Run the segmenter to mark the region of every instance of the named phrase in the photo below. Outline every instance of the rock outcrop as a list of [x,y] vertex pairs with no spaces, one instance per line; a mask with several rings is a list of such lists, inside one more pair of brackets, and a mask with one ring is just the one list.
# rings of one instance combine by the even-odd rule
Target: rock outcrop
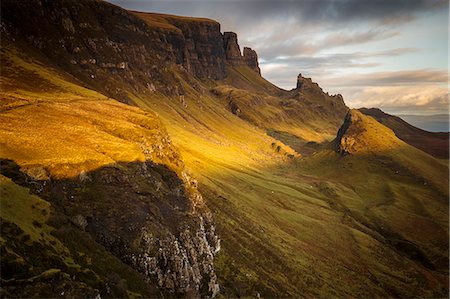
[[223,42],[225,53],[227,63],[233,66],[239,66],[246,65],[259,74],[261,74],[258,62],[258,57],[255,51],[248,47],[244,47],[243,56],[238,43],[237,34],[233,32],[224,32],[223,37]]
[[[140,163],[123,163],[104,167],[88,173],[83,173],[76,179],[37,179],[28,175],[12,161],[2,160],[2,174],[10,178],[19,185],[29,188],[31,192],[50,202],[58,212],[69,217],[74,226],[89,233],[94,240],[119,259],[147,277],[148,283],[155,284],[164,292],[170,294],[182,294],[197,297],[214,297],[220,290],[214,266],[214,257],[220,249],[220,241],[215,231],[215,226],[211,213],[204,207],[202,196],[196,189],[196,182],[183,170],[178,174],[163,165],[150,162]],[[170,144],[153,144],[147,150],[148,154],[163,157],[168,155],[176,159],[176,153],[167,150]]]
[[[130,12],[114,5],[101,1],[79,0],[75,6],[68,0],[50,2],[37,0],[21,1],[6,0],[1,2],[2,38],[18,40],[31,44],[34,48],[51,59],[54,64],[80,80],[87,86],[127,103],[132,103],[130,93],[143,94],[156,92],[172,96],[177,96],[175,87],[177,80],[172,67],[178,66],[191,75],[201,79],[205,78],[219,80],[227,77],[227,66],[247,65],[259,73],[256,53],[247,50],[242,57],[235,33],[226,32],[222,35],[219,22],[207,19],[182,17],[158,14]],[[28,7],[36,7],[31,15]],[[27,25],[23,26],[23,20],[27,20]],[[155,86],[151,91],[147,86]],[[127,85],[126,89],[119,86]]]
[[237,40],[237,34],[233,32],[224,32],[223,37],[223,46],[225,50],[226,59],[229,64],[233,65],[242,65],[243,63],[241,51]]
[[244,58],[245,64],[255,71],[259,74],[261,75],[261,71],[259,67],[258,58],[256,51],[252,50],[251,48],[245,47],[244,48],[243,54]]
[[344,122],[338,131],[336,139],[334,140],[335,150],[343,156],[347,155],[364,154],[386,152],[398,149],[405,144],[397,138],[392,130],[384,126],[371,117],[365,115],[358,111],[359,110],[351,109],[345,117]]

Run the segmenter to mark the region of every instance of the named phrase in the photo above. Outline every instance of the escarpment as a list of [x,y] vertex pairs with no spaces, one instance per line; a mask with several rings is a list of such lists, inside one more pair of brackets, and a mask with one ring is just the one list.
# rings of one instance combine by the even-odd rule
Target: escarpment
[[[72,6],[69,0],[49,2],[37,0],[21,1],[2,0],[2,31],[5,42],[23,42],[31,45],[38,51],[49,58],[58,67],[66,71],[89,88],[94,89],[127,103],[133,103],[131,94],[150,94],[178,95],[176,72],[185,72],[197,78],[220,80],[226,78],[228,73],[227,69],[233,66],[244,65],[260,73],[256,53],[248,48],[241,54],[235,33],[226,32],[222,34],[220,30],[220,24],[213,20],[147,13],[130,12],[106,2],[83,0]],[[26,7],[31,5],[37,9],[32,14]],[[23,20],[28,20],[26,25]]]

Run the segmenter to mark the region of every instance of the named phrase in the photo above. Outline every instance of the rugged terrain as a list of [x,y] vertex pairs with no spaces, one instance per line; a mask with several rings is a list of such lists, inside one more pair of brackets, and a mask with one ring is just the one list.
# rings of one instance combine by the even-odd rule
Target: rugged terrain
[[262,78],[256,52],[249,48],[240,49],[236,33],[223,32],[214,20],[127,11],[103,1],[75,1],[5,0],[1,2],[1,122],[0,137],[1,171],[1,273],[3,297],[212,297],[216,296],[233,297],[445,297],[448,293],[448,160],[442,145],[449,141],[434,142],[432,151],[424,148],[425,138],[442,139],[372,110],[348,110],[341,95],[329,95],[310,79],[298,75],[296,88],[286,92]]

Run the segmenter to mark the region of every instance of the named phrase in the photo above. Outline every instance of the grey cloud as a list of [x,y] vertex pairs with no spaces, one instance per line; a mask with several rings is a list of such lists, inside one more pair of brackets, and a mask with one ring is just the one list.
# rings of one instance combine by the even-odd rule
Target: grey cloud
[[419,51],[414,48],[397,48],[393,49],[375,52],[361,52],[332,54],[321,56],[308,56],[304,55],[300,56],[291,56],[266,60],[261,63],[262,66],[269,64],[289,64],[291,68],[297,66],[298,69],[304,71],[317,70],[321,69],[329,72],[331,69],[354,68],[367,68],[379,66],[380,62],[365,62],[365,60],[375,57],[379,57],[383,56],[390,57],[398,56]]
[[358,44],[382,40],[398,35],[398,32],[388,32],[384,30],[369,29],[369,30],[358,32],[336,32],[327,34],[324,38],[317,40],[309,38],[308,40],[308,34],[303,34],[299,33],[297,37],[277,42],[271,36],[267,37],[266,43],[260,43],[255,45],[256,48],[260,56],[266,60],[270,60],[280,56],[296,56],[301,54],[312,55],[317,53],[324,49],[328,50],[333,48]]
[[433,83],[444,84],[448,82],[448,75],[447,71],[441,70],[432,70],[424,69],[422,70],[394,71],[395,72],[380,72],[365,74],[359,74],[350,76],[331,78],[326,79],[330,82],[329,86],[387,86],[410,85],[417,85]]
[[[260,58],[267,60],[279,56],[312,55],[317,53],[324,49],[348,45],[354,45],[386,39],[394,36],[398,33],[392,30],[396,24],[413,20],[416,14],[439,11],[439,8],[448,7],[448,2],[444,0],[328,0],[249,0],[243,1],[227,0],[111,0],[111,2],[128,9],[212,18],[220,22],[224,31],[237,31],[242,46],[250,46],[256,50]],[[353,32],[353,28],[370,28],[357,32]],[[361,23],[371,24],[364,27]]]
[[306,0],[302,1],[286,0],[249,0],[245,1],[229,0],[218,0],[214,1],[208,0],[166,0],[162,1],[142,0],[111,0],[111,2],[123,7],[136,10],[166,12],[195,16],[216,17],[220,19],[231,13],[235,16],[242,16],[241,20],[244,24],[247,20],[252,21],[263,18],[285,18],[293,16],[306,22],[346,22],[354,20],[389,20],[393,21],[406,20],[415,13],[434,10],[448,6],[448,2],[444,0],[374,0],[370,1],[354,0],[322,0],[316,1]]

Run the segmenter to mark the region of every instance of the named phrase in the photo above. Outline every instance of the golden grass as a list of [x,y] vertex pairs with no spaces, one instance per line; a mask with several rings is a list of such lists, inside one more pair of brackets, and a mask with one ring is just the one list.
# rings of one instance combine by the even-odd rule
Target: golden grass
[[90,171],[105,165],[120,162],[144,161],[150,157],[156,161],[161,161],[161,157],[156,157],[156,151],[146,156],[142,150],[154,144],[161,144],[166,135],[156,115],[148,112],[113,101],[101,100],[103,101],[80,100],[71,102],[48,102],[26,106],[2,112],[0,118],[2,125],[0,132],[1,147],[0,152],[2,157],[13,160],[24,168],[33,167],[39,165],[43,167],[55,178],[61,178],[75,176],[82,171]]
[[202,23],[206,22],[211,23],[217,23],[216,21],[206,18],[179,16],[167,14],[163,14],[153,13],[144,12],[132,11],[132,13],[145,21],[150,27],[154,28],[154,27],[165,30],[175,31],[181,33],[181,30],[172,23],[178,22],[182,22],[183,24],[190,23],[196,23],[200,22]]
[[[0,174],[0,216],[3,221],[8,221],[15,224],[27,235],[29,235],[31,240],[37,242],[45,244],[52,247],[60,256],[69,255],[68,249],[56,238],[51,233],[54,229],[46,224],[51,212],[50,204],[37,196],[29,194],[29,190],[17,185],[8,178]],[[72,259],[67,259],[68,266],[74,266]]]

